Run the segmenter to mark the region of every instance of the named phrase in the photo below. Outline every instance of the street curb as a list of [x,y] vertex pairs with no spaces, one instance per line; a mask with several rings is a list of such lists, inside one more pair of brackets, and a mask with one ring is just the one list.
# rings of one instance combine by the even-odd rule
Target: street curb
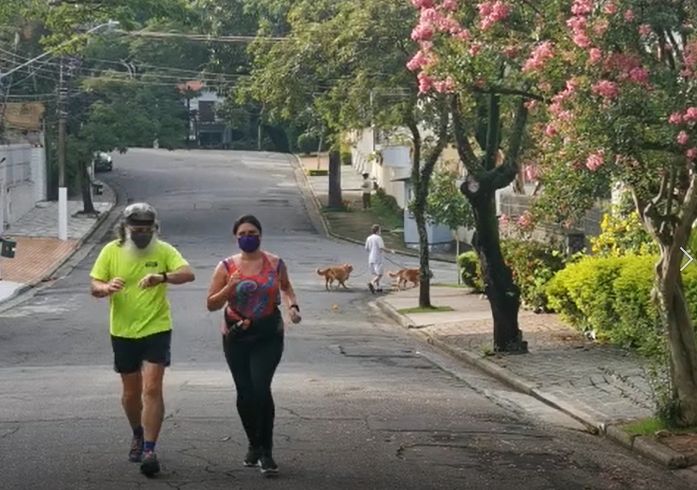
[[671,469],[687,468],[691,463],[687,457],[648,437],[636,437],[629,434],[616,425],[609,425],[601,421],[602,416],[590,407],[579,407],[539,388],[535,383],[516,375],[479,355],[453,345],[416,328],[411,320],[381,298],[373,302],[384,314],[401,326],[418,335],[421,339],[445,352],[455,358],[480,370],[520,392],[529,395],[550,406],[570,416],[584,425],[595,435],[602,435],[628,449]]
[[[300,157],[296,154],[292,154],[296,173],[296,179],[306,197],[312,202],[317,217],[321,223],[321,229],[317,231],[323,232],[325,236],[333,239],[352,243],[363,246],[365,242],[338,234],[332,231],[322,212],[322,205],[314,191],[307,175],[300,161]],[[395,250],[396,255],[406,256],[414,258],[419,258],[418,252],[412,252],[401,250]],[[441,262],[443,263],[456,264],[455,260],[450,260],[434,257],[429,257],[429,261]],[[297,177],[302,174],[302,178]]]
[[24,285],[16,290],[12,295],[0,301],[0,311],[4,311],[4,306],[11,302],[15,302],[22,296],[44,282],[48,278],[52,276],[76,255],[93,235],[112,213],[116,206],[119,200],[118,195],[115,189],[104,182],[100,182],[106,187],[109,188],[114,195],[114,200],[110,203],[110,207],[99,215],[96,220],[87,232],[78,240],[74,249],[66,257],[61,260],[53,267],[40,279]]

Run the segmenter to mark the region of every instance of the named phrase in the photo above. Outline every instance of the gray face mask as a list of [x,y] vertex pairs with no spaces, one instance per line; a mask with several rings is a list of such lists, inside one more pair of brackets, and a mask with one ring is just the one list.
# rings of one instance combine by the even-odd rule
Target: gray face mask
[[148,247],[152,240],[154,235],[153,232],[131,232],[130,237],[135,246],[140,249],[144,249]]

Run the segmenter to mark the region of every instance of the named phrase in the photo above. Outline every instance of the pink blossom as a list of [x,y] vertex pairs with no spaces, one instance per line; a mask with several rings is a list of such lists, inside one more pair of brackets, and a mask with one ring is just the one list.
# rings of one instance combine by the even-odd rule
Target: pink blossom
[[595,64],[599,62],[602,58],[602,51],[598,48],[591,48],[589,51],[589,58],[591,62],[591,63]]
[[577,32],[573,37],[573,42],[578,46],[582,48],[588,48],[591,44],[590,37],[589,39],[588,35],[582,32]]
[[519,47],[517,46],[508,46],[504,48],[503,52],[504,56],[510,59],[512,59],[516,57],[519,53]]
[[414,56],[407,64],[407,68],[411,71],[415,71],[420,70],[427,66],[432,61],[429,55],[427,55],[424,51],[420,50]]
[[540,103],[536,100],[529,100],[524,103],[524,104],[527,110],[528,109],[530,111],[534,110],[539,104]]
[[689,136],[687,132],[683,130],[681,131],[680,131],[677,137],[677,142],[681,145],[685,145],[687,144],[689,140]]
[[605,155],[603,149],[589,155],[586,160],[585,165],[589,170],[593,172],[600,168],[605,162]]
[[500,0],[495,1],[489,1],[478,4],[478,7],[481,18],[480,26],[482,30],[487,30],[495,24],[504,20],[509,17],[511,10],[508,4]]
[[560,112],[557,116],[560,121],[568,122],[573,120],[574,116],[572,112],[568,110],[565,110]]
[[419,86],[419,93],[426,93],[430,91],[433,87],[433,79],[429,75],[424,72],[420,72],[418,76]]
[[574,4],[572,6],[571,11],[573,14],[578,16],[583,15],[587,15],[592,13],[593,7],[593,0],[574,0]]
[[629,22],[633,22],[635,19],[635,15],[632,9],[629,9],[624,12],[624,17],[625,21]]
[[524,166],[523,170],[524,176],[527,181],[532,182],[539,180],[539,169],[537,165],[529,164]]
[[646,37],[648,37],[653,31],[652,32],[652,27],[648,24],[641,24],[638,29],[641,36]]
[[687,158],[691,161],[693,161],[697,160],[697,147],[693,147],[689,149],[688,149],[686,153]]
[[686,123],[692,123],[697,122],[697,107],[689,107],[684,114],[683,118]]
[[593,28],[593,32],[599,37],[602,37],[607,31],[609,27],[609,22],[605,19],[599,19],[595,24]]
[[613,99],[619,96],[619,89],[616,83],[608,80],[601,80],[592,86],[592,91],[596,94],[601,96],[607,99]]
[[557,135],[559,133],[558,132],[556,128],[553,124],[548,124],[545,128],[545,135],[549,137],[553,137]]
[[433,27],[430,23],[420,22],[413,30],[411,36],[412,40],[417,41],[427,41],[432,38],[434,33]]
[[434,82],[433,86],[437,92],[442,93],[450,93],[454,92],[455,88],[455,82],[451,77],[447,77],[445,80]]
[[434,6],[434,0],[411,0],[413,5],[417,8],[423,9],[426,8],[430,8]]
[[575,16],[567,20],[567,26],[575,33],[581,32],[585,32],[587,28],[587,18],[579,16]]
[[510,216],[504,213],[499,216],[499,222],[500,226],[504,227],[509,225],[510,223]]
[[614,15],[618,10],[617,6],[613,2],[609,2],[604,6],[603,11],[605,14],[610,15]]
[[468,29],[462,28],[459,32],[455,34],[455,37],[460,40],[466,42],[470,40],[471,38],[471,34]]
[[524,64],[522,69],[524,72],[537,71],[541,70],[547,62],[554,57],[553,45],[550,41],[546,41],[539,44],[533,51],[529,59]]
[[534,228],[534,222],[533,217],[530,211],[526,210],[518,219],[516,225],[522,230],[530,230]]
[[630,70],[629,77],[633,82],[644,85],[648,85],[649,81],[649,71],[642,67],[637,67]]
[[669,120],[668,120],[671,125],[679,125],[683,123],[683,115],[679,112],[675,112],[670,115]]
[[458,8],[458,4],[457,0],[444,0],[442,6],[444,9],[452,11],[456,11]]
[[482,46],[478,43],[475,43],[471,45],[469,50],[469,54],[473,57],[477,56],[477,55],[480,51]]
[[420,21],[423,23],[434,23],[438,21],[442,16],[435,8],[426,8],[422,10],[420,16]]

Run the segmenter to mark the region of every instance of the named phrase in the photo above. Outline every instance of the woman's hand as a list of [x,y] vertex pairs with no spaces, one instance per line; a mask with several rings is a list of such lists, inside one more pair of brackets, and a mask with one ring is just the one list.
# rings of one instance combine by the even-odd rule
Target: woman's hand
[[234,289],[241,281],[241,276],[240,272],[236,270],[235,272],[228,277],[228,281],[226,285],[227,289]]
[[290,318],[292,322],[292,323],[297,324],[301,322],[302,318],[300,315],[298,308],[295,306],[291,306],[289,310]]

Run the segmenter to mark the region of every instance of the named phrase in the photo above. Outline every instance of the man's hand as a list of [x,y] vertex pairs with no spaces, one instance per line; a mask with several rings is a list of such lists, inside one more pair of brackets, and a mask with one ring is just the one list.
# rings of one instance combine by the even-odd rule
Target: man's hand
[[140,281],[138,285],[141,289],[145,289],[153,287],[163,283],[164,282],[164,278],[162,274],[148,274]]
[[124,279],[117,277],[112,279],[112,280],[105,284],[105,292],[109,295],[116,293],[122,290],[125,285]]

